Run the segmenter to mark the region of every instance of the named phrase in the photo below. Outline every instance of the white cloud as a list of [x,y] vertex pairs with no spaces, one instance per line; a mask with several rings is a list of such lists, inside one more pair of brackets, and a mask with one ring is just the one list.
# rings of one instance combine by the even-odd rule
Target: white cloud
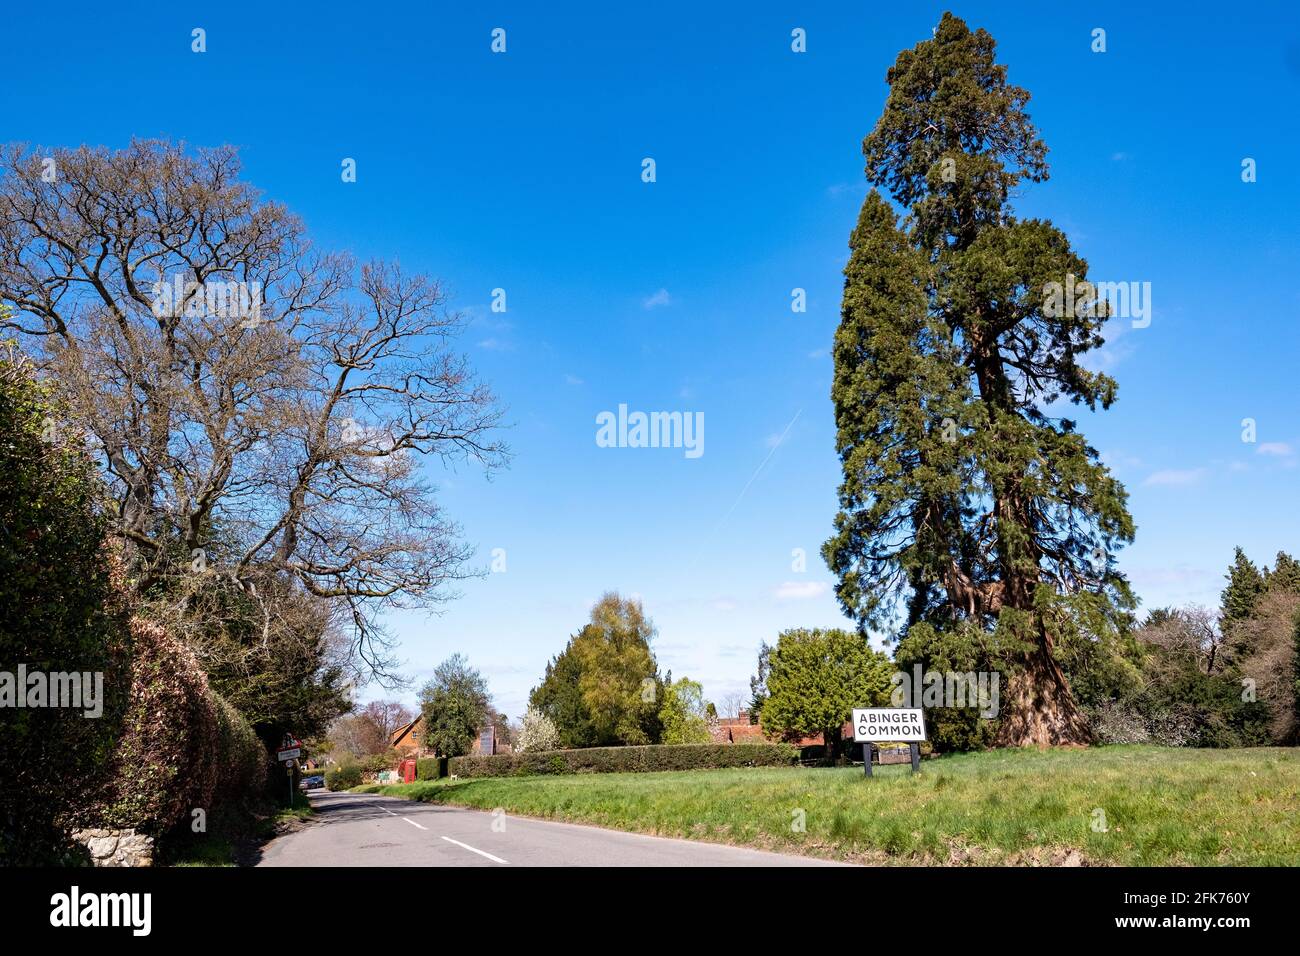
[[478,342],[479,347],[495,351],[512,351],[515,347],[513,334],[514,326],[512,322],[496,316],[478,307],[471,307],[467,312],[471,317],[469,325],[475,334],[488,336]]
[[1162,470],[1154,472],[1144,481],[1144,485],[1153,486],[1185,486],[1197,483],[1204,477],[1206,469],[1202,468],[1180,470],[1176,469]]
[[811,581],[801,582],[787,581],[778,586],[773,592],[773,596],[778,600],[804,600],[818,597],[828,592],[830,586],[824,582]]
[[1266,442],[1258,445],[1256,450],[1257,454],[1280,457],[1289,457],[1295,455],[1295,450],[1290,444],[1283,442]]
[[571,386],[579,386],[584,384],[584,381],[580,378],[571,374],[565,374],[565,383]]
[[1110,449],[1102,452],[1100,456],[1102,462],[1111,470],[1140,468],[1144,464],[1140,458],[1118,449]]
[[719,611],[728,612],[735,610],[738,607],[737,603],[729,598],[719,598],[712,602],[713,608]]
[[647,310],[672,305],[674,301],[673,298],[666,288],[660,288],[660,289],[642,301],[642,307]]

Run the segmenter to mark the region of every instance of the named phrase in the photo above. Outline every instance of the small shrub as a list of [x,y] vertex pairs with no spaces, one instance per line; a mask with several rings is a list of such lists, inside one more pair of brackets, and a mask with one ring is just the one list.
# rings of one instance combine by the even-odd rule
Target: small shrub
[[402,759],[401,753],[393,748],[382,753],[369,755],[362,758],[359,764],[363,774],[376,775],[383,770],[397,770]]
[[592,748],[534,753],[464,756],[450,759],[449,772],[459,777],[518,776],[537,774],[640,772],[794,765],[800,755],[797,747],[785,744],[695,744],[691,745],[656,745]]

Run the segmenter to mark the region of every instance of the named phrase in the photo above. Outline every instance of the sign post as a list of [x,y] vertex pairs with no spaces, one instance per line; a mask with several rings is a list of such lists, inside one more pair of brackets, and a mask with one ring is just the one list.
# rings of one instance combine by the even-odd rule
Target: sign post
[[288,777],[289,795],[288,807],[292,808],[294,804],[294,781],[293,762],[301,756],[301,741],[286,735],[281,748],[277,752],[277,760],[285,764]]
[[922,708],[855,708],[852,712],[852,721],[855,741],[863,743],[864,765],[864,777],[872,777],[872,756],[876,745],[882,742],[901,741],[908,742],[913,773],[919,772],[920,756],[919,743],[927,739]]

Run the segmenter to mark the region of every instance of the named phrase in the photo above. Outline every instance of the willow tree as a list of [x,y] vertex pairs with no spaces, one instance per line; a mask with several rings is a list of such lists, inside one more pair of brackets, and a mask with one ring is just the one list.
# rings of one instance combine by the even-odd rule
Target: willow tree
[[901,53],[887,75],[890,90],[883,114],[863,144],[870,190],[851,238],[840,327],[835,338],[834,401],[843,474],[835,532],[822,551],[838,578],[837,597],[862,628],[905,628],[920,621],[943,627],[978,625],[997,632],[1012,650],[999,739],[1004,745],[1085,743],[1090,733],[1054,653],[1069,597],[1085,594],[1114,608],[1131,606],[1132,596],[1111,555],[1134,534],[1124,491],[1068,417],[1057,414],[1072,403],[1095,410],[1115,400],[1115,380],[1082,365],[1083,354],[1101,345],[1108,307],[1082,293],[1065,309],[1050,295],[1054,282],[1086,291],[1087,265],[1050,221],[1016,218],[1010,200],[1019,185],[1047,179],[1046,149],[1026,111],[1028,92],[1008,83],[991,36],[946,13],[931,39]]

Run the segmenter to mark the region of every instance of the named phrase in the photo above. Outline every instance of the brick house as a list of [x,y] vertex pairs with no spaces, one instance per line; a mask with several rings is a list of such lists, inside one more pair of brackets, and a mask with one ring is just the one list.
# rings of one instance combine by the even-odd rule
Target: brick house
[[[400,752],[403,757],[424,757],[435,756],[434,752],[424,745],[424,720],[422,714],[409,723],[400,727],[390,735],[389,746]],[[495,754],[509,752],[508,746],[498,742],[494,725],[489,725],[476,735],[470,750],[470,755]]]
[[[759,724],[751,724],[748,711],[742,710],[736,718],[719,718],[711,732],[714,743],[763,743],[768,742]],[[793,742],[806,757],[811,756],[809,748],[824,748],[823,735],[819,733]],[[853,729],[850,721],[846,721],[842,728],[842,739],[847,742],[848,752],[861,761],[861,745],[853,743]]]
[[[763,734],[759,724],[751,724],[748,711],[742,710],[736,718],[720,718],[713,729],[712,734],[714,743],[763,743],[768,741]],[[797,746],[804,748],[825,745],[821,733],[792,742]],[[851,722],[846,721],[843,726],[843,738],[851,741],[853,734]]]
[[742,710],[737,717],[725,718],[719,718],[711,731],[713,742],[718,743],[762,743],[766,742],[759,725],[750,723],[748,711]]

